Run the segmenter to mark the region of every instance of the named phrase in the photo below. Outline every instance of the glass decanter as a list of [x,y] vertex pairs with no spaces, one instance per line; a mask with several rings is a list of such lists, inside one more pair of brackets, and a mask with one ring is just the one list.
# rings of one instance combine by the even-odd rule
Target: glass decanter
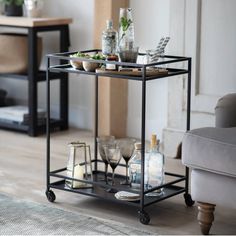
[[134,46],[134,27],[132,15],[132,9],[130,8],[120,8],[119,21],[119,27],[118,42],[118,46],[119,50],[131,50]]

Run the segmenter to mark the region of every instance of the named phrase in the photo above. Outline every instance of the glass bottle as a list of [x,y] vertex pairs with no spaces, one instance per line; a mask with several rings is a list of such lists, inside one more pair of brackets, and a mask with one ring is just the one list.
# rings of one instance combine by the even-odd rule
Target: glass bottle
[[[164,184],[164,156],[163,154],[159,152],[159,139],[158,141],[156,135],[153,134],[151,138],[151,144],[150,149],[147,155],[148,156],[147,161],[147,167],[146,165],[148,175],[147,178],[147,189],[151,189],[152,188],[157,187]],[[163,188],[154,191],[147,194],[149,196],[157,196],[163,194]]]
[[129,50],[133,49],[134,45],[134,25],[132,15],[132,9],[130,8],[120,8],[119,20],[119,24],[118,43],[118,50],[120,50],[124,51],[125,50]]
[[117,43],[117,30],[116,32],[113,28],[113,21],[111,20],[107,20],[107,27],[105,31],[103,31],[102,36],[102,53],[105,55],[114,55],[116,53]]
[[133,188],[140,188],[141,184],[141,143],[135,143],[135,149],[134,153],[131,158],[129,162],[129,171],[130,183]]
[[[141,143],[135,143],[135,150],[129,162],[129,175],[131,187],[140,189],[141,185],[141,177],[142,179],[141,172],[141,147],[142,147]],[[144,189],[147,190],[147,172],[146,161],[145,159],[144,176]],[[146,155],[145,158],[146,160]]]

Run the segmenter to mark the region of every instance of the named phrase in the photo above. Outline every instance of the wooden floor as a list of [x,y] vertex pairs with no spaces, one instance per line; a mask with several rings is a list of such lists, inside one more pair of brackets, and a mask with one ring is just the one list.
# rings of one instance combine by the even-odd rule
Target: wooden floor
[[[139,223],[137,209],[120,204],[115,204],[93,198],[61,191],[55,191],[57,199],[55,203],[49,203],[45,197],[46,155],[46,139],[44,135],[36,138],[29,137],[24,134],[0,130],[0,177],[1,181],[0,188],[0,193],[6,194],[21,199],[26,199],[42,203],[48,205],[52,204],[56,207],[93,216],[114,220],[135,227],[148,230],[156,234],[200,234],[199,228],[196,218],[197,211],[196,206],[190,208],[185,206],[182,194],[151,206],[146,209],[151,217],[150,225],[146,226]],[[80,140],[92,143],[92,134],[88,132],[75,130],[71,131],[54,133],[52,136],[52,163],[53,169],[66,166],[68,150],[67,145],[70,141]],[[236,234],[236,212],[229,209],[225,209],[221,207],[216,207],[215,220],[211,232],[213,234]],[[170,159],[166,158],[166,170],[178,173],[184,173],[184,168],[179,160]]]

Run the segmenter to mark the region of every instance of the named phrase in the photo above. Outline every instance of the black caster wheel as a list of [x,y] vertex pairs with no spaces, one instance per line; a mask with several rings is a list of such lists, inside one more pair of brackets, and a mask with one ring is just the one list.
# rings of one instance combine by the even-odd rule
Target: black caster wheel
[[191,195],[189,194],[184,194],[185,204],[190,207],[194,205],[195,201],[193,201]]
[[56,198],[56,197],[53,191],[51,190],[47,191],[46,190],[46,195],[49,202],[54,202]]
[[144,211],[140,211],[138,212],[139,214],[140,222],[145,225],[148,225],[150,221],[150,218],[148,214]]

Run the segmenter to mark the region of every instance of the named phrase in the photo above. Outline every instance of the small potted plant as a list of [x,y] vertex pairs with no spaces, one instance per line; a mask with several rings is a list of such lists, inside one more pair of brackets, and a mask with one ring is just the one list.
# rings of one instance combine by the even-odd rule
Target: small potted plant
[[5,6],[5,15],[8,16],[22,16],[23,14],[23,6],[24,0],[0,0],[0,3],[3,3]]

